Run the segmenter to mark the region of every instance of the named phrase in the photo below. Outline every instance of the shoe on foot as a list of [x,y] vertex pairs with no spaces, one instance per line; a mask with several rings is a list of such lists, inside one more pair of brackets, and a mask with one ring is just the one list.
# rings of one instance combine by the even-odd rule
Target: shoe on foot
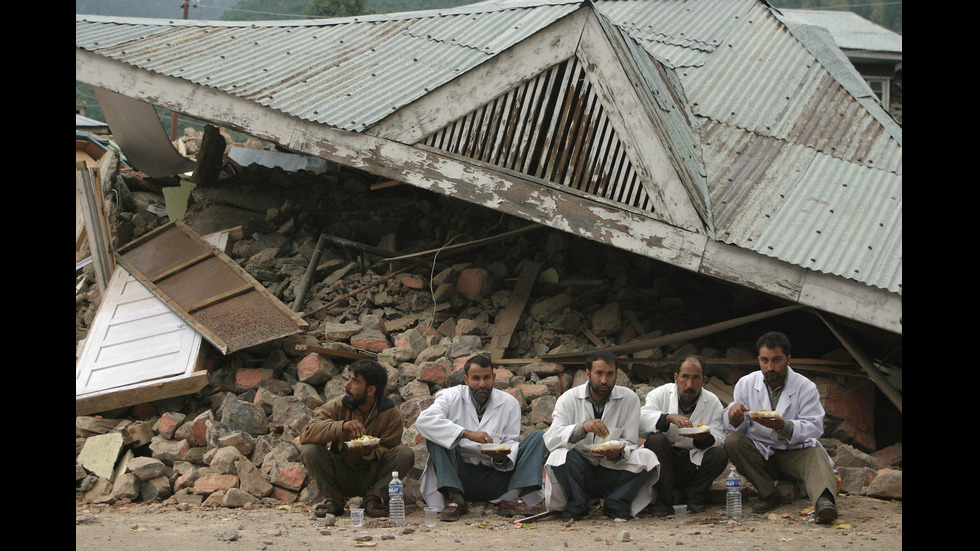
[[673,512],[672,507],[671,507],[661,502],[658,502],[650,507],[650,512],[653,516],[658,517],[665,517]]
[[769,512],[776,508],[780,503],[780,499],[778,492],[774,491],[768,496],[760,499],[752,508],[753,512],[757,514],[764,514]]
[[467,509],[466,502],[462,500],[456,501],[454,500],[449,502],[439,514],[440,520],[450,522],[459,520],[462,514],[466,513]]
[[629,511],[620,511],[614,510],[603,506],[603,514],[608,517],[615,520],[618,519],[623,519],[628,520],[632,518]]
[[704,503],[696,502],[688,502],[688,513],[700,513],[706,511],[706,506]]
[[831,524],[835,522],[838,516],[838,511],[834,500],[828,493],[824,493],[816,502],[815,508],[816,522],[824,524]]
[[516,515],[531,516],[539,513],[544,512],[543,502],[533,507],[524,502],[519,496],[513,500],[502,500],[497,505],[496,513],[501,516],[508,517],[512,517]]
[[588,513],[576,514],[567,510],[561,511],[561,517],[562,521],[577,520],[575,521],[584,520],[588,518]]

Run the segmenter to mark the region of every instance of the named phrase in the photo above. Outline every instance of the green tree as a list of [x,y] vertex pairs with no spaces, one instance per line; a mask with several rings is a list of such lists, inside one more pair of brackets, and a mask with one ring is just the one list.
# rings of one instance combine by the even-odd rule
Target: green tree
[[305,15],[309,17],[343,17],[361,15],[373,13],[373,10],[368,10],[366,6],[366,0],[312,0],[305,10]]

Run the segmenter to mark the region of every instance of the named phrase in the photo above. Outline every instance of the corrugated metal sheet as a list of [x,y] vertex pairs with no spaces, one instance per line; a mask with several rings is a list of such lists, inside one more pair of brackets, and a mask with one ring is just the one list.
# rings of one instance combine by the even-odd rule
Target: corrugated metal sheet
[[579,7],[577,2],[533,9],[495,9],[475,14],[469,9],[422,12],[385,19],[378,17],[268,23],[194,22],[172,26],[161,20],[114,19],[91,16],[76,16],[76,46],[151,71],[181,77],[301,118],[352,131],[361,131],[408,103],[465,72]]
[[844,50],[855,50],[873,52],[902,53],[902,35],[874,23],[852,12],[841,11],[797,9],[780,8],[782,19],[799,23],[819,26],[827,29],[833,37],[836,43]]
[[426,138],[423,143],[440,149],[527,174],[586,193],[651,212],[653,208],[646,190],[640,182],[620,138],[607,118],[584,68],[574,58],[556,66]]

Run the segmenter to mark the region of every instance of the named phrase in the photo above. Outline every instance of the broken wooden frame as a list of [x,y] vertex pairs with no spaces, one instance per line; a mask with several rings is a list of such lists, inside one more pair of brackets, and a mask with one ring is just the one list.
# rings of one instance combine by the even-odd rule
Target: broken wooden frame
[[183,319],[194,327],[223,354],[228,353],[297,333],[308,328],[307,322],[287,307],[227,255],[209,244],[182,222],[175,221],[158,228],[121,248],[116,255],[117,262],[121,264]]

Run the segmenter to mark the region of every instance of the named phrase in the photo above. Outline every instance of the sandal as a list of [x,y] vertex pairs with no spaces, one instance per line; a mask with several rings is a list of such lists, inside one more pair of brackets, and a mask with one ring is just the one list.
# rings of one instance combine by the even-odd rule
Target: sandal
[[365,511],[366,515],[373,518],[384,517],[388,517],[388,512],[387,508],[377,496],[372,495],[368,495],[363,498],[362,507]]
[[314,510],[314,515],[318,518],[324,518],[328,513],[335,516],[339,514],[343,511],[344,505],[338,498],[328,497],[322,502],[315,505]]

